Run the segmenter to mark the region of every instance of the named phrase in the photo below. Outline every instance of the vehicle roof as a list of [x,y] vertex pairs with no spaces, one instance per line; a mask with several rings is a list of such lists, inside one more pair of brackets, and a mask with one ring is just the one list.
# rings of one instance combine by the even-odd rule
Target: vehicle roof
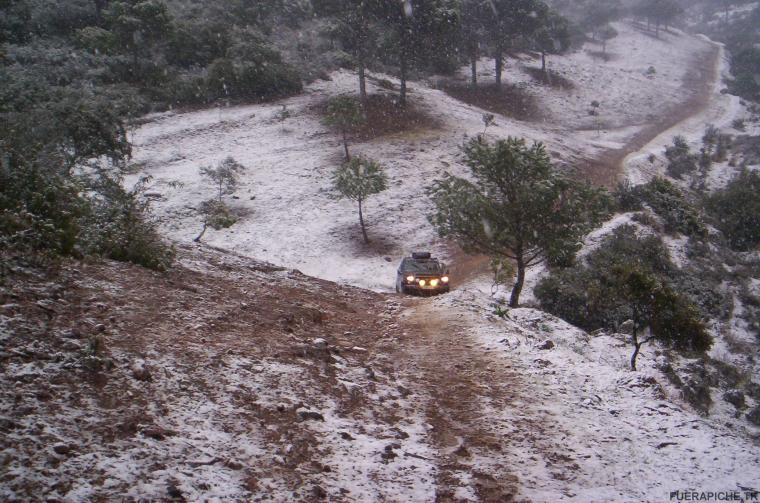
[[411,257],[407,257],[402,260],[399,270],[420,273],[441,273],[445,267],[444,264],[435,258],[423,259],[416,259]]

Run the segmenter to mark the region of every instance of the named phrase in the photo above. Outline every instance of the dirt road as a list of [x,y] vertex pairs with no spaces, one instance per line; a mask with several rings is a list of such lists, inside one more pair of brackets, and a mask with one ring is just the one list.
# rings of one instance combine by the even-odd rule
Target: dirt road
[[662,133],[698,114],[702,113],[709,105],[715,83],[719,77],[719,60],[722,51],[718,45],[712,45],[708,51],[693,58],[690,65],[691,69],[683,82],[683,89],[686,99],[676,106],[652,112],[658,112],[658,117],[634,136],[621,148],[607,151],[581,166],[579,176],[596,184],[612,189],[617,184],[624,169],[624,161],[631,154],[640,150]]
[[[468,334],[468,328],[456,313],[437,307],[430,299],[408,300],[414,312],[405,326],[405,336],[398,348],[396,360],[404,377],[426,391],[431,399],[424,408],[431,429],[431,440],[439,452],[437,488],[437,502],[456,501],[464,493],[476,497],[478,501],[511,501],[517,491],[517,478],[509,472],[508,467],[493,462],[508,447],[506,438],[498,426],[489,420],[488,409],[508,407],[521,385],[519,376],[507,365],[490,357],[487,353],[476,347]],[[475,462],[487,458],[492,462],[487,464]]]

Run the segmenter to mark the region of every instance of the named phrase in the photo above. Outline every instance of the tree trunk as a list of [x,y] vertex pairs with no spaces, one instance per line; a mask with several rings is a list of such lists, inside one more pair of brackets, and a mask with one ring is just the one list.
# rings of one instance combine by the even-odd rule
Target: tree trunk
[[96,13],[96,18],[98,22],[102,21],[102,14],[104,9],[107,5],[108,1],[106,0],[94,0],[95,7]]
[[193,241],[196,242],[200,242],[207,229],[207,220],[204,219],[202,231],[200,233]]
[[363,217],[362,206],[362,200],[358,198],[360,224],[364,240],[364,242],[368,244],[369,242],[368,236],[366,230],[364,221]]
[[503,50],[500,45],[496,50],[495,61],[495,81],[497,89],[501,88],[502,75],[503,69]]
[[519,255],[517,261],[517,278],[512,290],[509,307],[514,308],[519,307],[519,297],[521,293],[524,283],[525,279],[526,267],[524,263],[521,255]]
[[346,162],[350,161],[350,158],[348,146],[346,129],[344,128],[343,127],[342,131],[344,150],[345,154]]
[[636,364],[637,357],[640,351],[643,342],[639,342],[638,335],[638,316],[637,317],[634,311],[633,323],[633,327],[632,340],[635,348],[630,361],[632,371],[637,371]]
[[659,38],[659,30],[660,24],[658,20],[655,24],[656,38]]
[[542,71],[545,75],[546,73],[546,53],[544,52],[541,53],[542,63]]
[[603,54],[606,54],[606,43],[607,43],[606,39],[604,39],[602,44],[603,46]]
[[359,87],[360,93],[360,97],[362,104],[366,104],[367,99],[366,80],[365,69],[366,67],[363,56],[360,55],[358,63]]
[[402,108],[406,106],[407,84],[407,77],[406,58],[404,57],[401,62],[400,86],[399,97],[399,104]]
[[400,52],[400,81],[399,104],[402,108],[406,106],[407,84],[407,73],[409,41],[408,39],[406,15],[403,13],[402,20],[401,45]]
[[477,52],[472,52],[470,56],[471,68],[471,86],[474,90],[477,86]]
[[639,343],[635,344],[635,349],[633,354],[631,358],[631,368],[633,371],[637,371],[636,362],[638,354],[639,354],[642,343]]

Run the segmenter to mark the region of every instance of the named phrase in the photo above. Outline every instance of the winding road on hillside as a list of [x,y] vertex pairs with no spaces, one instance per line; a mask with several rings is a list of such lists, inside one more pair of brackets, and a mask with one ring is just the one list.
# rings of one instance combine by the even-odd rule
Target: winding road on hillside
[[[517,361],[512,361],[501,351],[483,347],[473,337],[483,320],[474,320],[449,307],[425,299],[404,301],[408,310],[405,336],[400,342],[395,358],[407,379],[426,391],[429,398],[425,411],[432,428],[431,437],[439,454],[436,502],[470,501],[505,502],[518,500],[522,481],[510,464],[510,452],[530,453],[534,463],[548,466],[554,481],[570,480],[579,469],[578,461],[561,447],[566,434],[534,405],[541,403],[538,389],[526,382],[526,374]],[[715,43],[707,58],[696,62],[684,83],[684,94],[688,96],[683,104],[663,113],[649,126],[640,131],[623,147],[605,152],[590,163],[580,175],[612,188],[625,172],[627,159],[641,154],[653,140],[682,123],[705,112],[708,108],[720,82],[723,48]],[[488,258],[481,256],[467,256],[455,247],[450,251],[454,259],[452,267],[461,285],[488,273]],[[507,425],[495,418],[509,409],[516,418]],[[573,497],[568,491],[564,496]]]
[[[474,316],[468,307],[466,288],[482,279],[489,263],[485,257],[468,256],[437,241],[424,218],[426,208],[421,183],[411,172],[423,181],[455,168],[462,135],[480,130],[483,110],[467,105],[421,83],[411,86],[411,97],[444,126],[428,131],[391,135],[351,145],[354,152],[387,160],[392,195],[373,199],[369,214],[376,243],[389,243],[381,250],[366,248],[351,239],[354,216],[329,197],[329,174],[336,164],[337,136],[325,130],[313,108],[332,95],[353,91],[354,76],[342,71],[288,102],[297,120],[281,126],[270,117],[280,109],[278,104],[203,112],[146,125],[140,134],[141,159],[165,181],[181,180],[196,184],[179,196],[158,194],[166,198],[165,215],[170,236],[180,242],[197,233],[198,219],[193,206],[203,198],[206,190],[196,174],[199,161],[211,162],[224,152],[252,167],[237,204],[245,212],[239,224],[206,237],[211,244],[302,270],[307,274],[360,287],[383,290],[395,267],[391,256],[403,253],[399,246],[439,246],[438,252],[448,252],[460,291],[451,293],[452,302],[387,295],[388,301],[401,301],[400,335],[393,345],[378,350],[387,361],[376,365],[385,374],[394,375],[416,391],[414,405],[430,427],[427,437],[436,459],[414,454],[435,464],[436,501],[516,501],[574,497],[568,481],[581,480],[573,487],[592,488],[595,468],[605,463],[622,472],[624,460],[598,461],[611,440],[592,435],[582,444],[583,455],[573,452],[573,429],[561,426],[546,405],[561,403],[569,414],[577,404],[567,398],[574,392],[571,384],[561,383],[554,390],[545,389],[546,382],[527,376],[555,379],[549,358],[533,355],[542,324],[537,321],[523,343],[531,355],[528,360],[512,357],[510,344],[484,344],[480,337],[484,324],[512,341],[522,336],[519,322],[503,329],[483,305]],[[704,113],[717,97],[723,49],[701,41],[679,68],[661,82],[645,80],[637,68],[605,67],[605,76],[619,84],[632,75],[644,80],[648,94],[658,85],[677,86],[674,74],[683,75],[678,91],[683,98],[675,105],[655,107],[647,124],[628,122],[608,139],[590,140],[577,131],[569,132],[571,147],[554,128],[502,118],[495,135],[518,134],[553,142],[567,160],[585,146],[597,147],[583,177],[611,188],[626,170],[626,160],[646,152],[659,136]],[[644,36],[629,31],[627,37],[644,51],[665,50]],[[615,472],[600,483],[606,487],[599,500],[617,497]],[[687,35],[675,34],[670,42],[688,46]],[[578,413],[579,425],[599,417]],[[645,431],[644,443],[656,440],[658,433]],[[598,395],[590,394],[588,409],[598,405]],[[617,441],[631,440],[638,430],[633,429]],[[643,494],[634,487],[627,487],[627,497]],[[581,378],[581,389],[593,375]]]

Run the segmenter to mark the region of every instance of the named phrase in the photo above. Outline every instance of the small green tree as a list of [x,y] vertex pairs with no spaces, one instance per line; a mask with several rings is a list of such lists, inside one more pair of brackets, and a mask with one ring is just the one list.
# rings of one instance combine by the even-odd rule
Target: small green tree
[[[656,277],[633,266],[622,266],[614,276],[619,280],[617,289],[629,308],[633,323],[632,342],[634,349],[630,362],[632,370],[637,370],[636,365],[637,358],[643,345],[656,339],[680,349],[690,349],[704,352],[711,347],[712,341],[694,305],[676,292],[669,286],[659,281]],[[648,335],[642,338],[642,329],[649,329]]]
[[364,114],[360,103],[352,97],[348,96],[340,96],[330,100],[327,106],[326,115],[324,120],[327,125],[336,127],[341,131],[346,161],[350,161],[350,156],[348,146],[348,131],[364,122]]
[[216,230],[230,227],[238,220],[224,203],[214,199],[210,199],[202,202],[198,210],[203,217],[203,226],[201,231],[198,236],[193,241],[200,242],[206,231],[209,226]]
[[732,139],[731,135],[723,134],[718,134],[716,139],[715,150],[713,158],[714,162],[723,162],[727,160],[728,154],[732,147]]
[[488,113],[486,113],[482,115],[482,121],[484,125],[484,129],[482,134],[485,135],[487,128],[493,125],[495,125],[495,118],[494,114]]
[[275,113],[276,120],[280,123],[281,129],[284,133],[284,124],[287,119],[291,117],[291,113],[288,109],[286,104],[282,104],[280,110]]
[[543,309],[577,326],[589,331],[599,329],[619,330],[622,324],[630,319],[633,323],[631,368],[636,370],[636,360],[643,345],[655,339],[679,349],[706,350],[710,345],[710,339],[701,321],[697,305],[705,312],[714,313],[709,297],[713,289],[700,280],[696,286],[692,277],[682,272],[671,262],[668,251],[660,238],[654,235],[639,236],[633,226],[625,225],[615,229],[601,244],[581,261],[571,267],[554,269],[537,284],[535,294]]
[[200,174],[211,181],[217,191],[218,202],[222,202],[222,196],[233,193],[239,184],[239,175],[245,171],[245,167],[240,164],[231,157],[227,157],[214,168],[209,166],[200,168]]
[[589,114],[594,117],[594,120],[597,132],[598,137],[601,133],[601,128],[602,124],[601,119],[601,104],[598,100],[594,100],[590,104],[592,108],[589,110]]
[[448,175],[428,189],[436,208],[429,218],[441,237],[451,237],[458,241],[466,251],[489,254],[492,258],[507,258],[516,261],[517,277],[510,297],[510,307],[518,307],[527,268],[545,261],[553,263],[570,263],[580,246],[582,236],[598,224],[606,213],[609,201],[606,191],[573,181],[553,171],[550,158],[542,144],[536,143],[528,147],[523,139],[509,137],[492,144],[474,139],[463,146],[465,161],[471,171],[473,181]]
[[361,228],[365,243],[369,243],[363,216],[363,203],[369,196],[387,190],[387,178],[381,165],[372,160],[358,156],[353,158],[346,162],[333,173],[333,184],[338,193],[340,198],[346,198],[357,201]]

